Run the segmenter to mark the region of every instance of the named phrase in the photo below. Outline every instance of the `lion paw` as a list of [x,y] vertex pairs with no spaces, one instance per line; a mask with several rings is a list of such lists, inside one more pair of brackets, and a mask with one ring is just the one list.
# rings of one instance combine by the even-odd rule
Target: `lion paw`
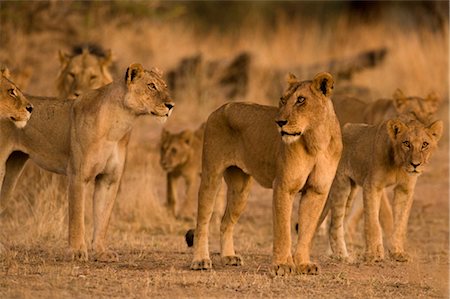
[[212,268],[212,263],[210,259],[203,259],[201,260],[193,261],[190,267],[191,270],[208,270]]
[[118,254],[116,252],[112,251],[101,251],[103,252],[96,253],[94,256],[94,261],[99,262],[107,262],[105,263],[114,262],[118,262],[119,260]]
[[398,262],[407,262],[409,259],[409,255],[405,252],[391,252],[390,255],[392,259]]
[[301,264],[297,266],[297,272],[298,274],[317,275],[319,272],[319,268],[316,264],[312,263],[309,263],[305,264]]
[[69,249],[69,254],[71,258],[72,261],[88,262],[88,255],[87,250],[83,249],[73,250],[75,249]]
[[290,275],[295,273],[295,269],[294,265],[290,264],[278,264],[273,266],[273,271],[276,276],[285,276]]
[[243,262],[242,257],[238,256],[234,255],[236,256],[225,256],[221,258],[222,262],[223,265],[232,266],[242,266],[243,264]]
[[331,255],[330,253],[330,258],[337,261],[342,262],[350,262],[351,260],[349,256],[349,255],[340,254],[332,253]]
[[365,261],[368,263],[375,263],[382,262],[384,259],[384,255],[382,254],[374,254],[366,253],[365,257]]

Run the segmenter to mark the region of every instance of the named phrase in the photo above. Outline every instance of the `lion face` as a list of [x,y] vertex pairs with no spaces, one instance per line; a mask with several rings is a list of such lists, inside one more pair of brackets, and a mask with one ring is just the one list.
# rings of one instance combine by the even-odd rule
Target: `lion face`
[[0,118],[5,118],[10,120],[19,128],[24,128],[30,118],[33,107],[20,90],[16,85],[7,78],[7,70],[3,70],[1,74],[0,81]]
[[396,110],[398,114],[410,114],[420,121],[425,122],[432,116],[436,113],[440,105],[441,99],[436,93],[430,93],[426,98],[416,97],[409,97],[405,96],[401,90],[397,89],[393,95],[394,105]]
[[170,97],[166,83],[163,81],[162,76],[158,70],[154,69],[149,71],[143,69],[142,65],[138,64],[132,64],[126,71],[125,79],[127,88],[127,93],[125,99],[125,105],[137,115],[150,114],[154,116],[159,120],[163,122],[170,116],[174,103]]
[[315,76],[313,80],[300,82],[294,75],[290,74],[288,78],[288,88],[280,99],[279,106],[279,113],[276,122],[283,141],[286,143],[291,143],[296,141],[308,130],[314,127],[314,123],[320,120],[321,115],[324,115],[330,102],[329,98],[332,92],[334,81],[332,77],[329,73],[320,73]]
[[98,56],[90,53],[87,49],[84,49],[82,53],[74,56],[67,55],[60,52],[61,69],[57,81],[58,90],[61,97],[72,99],[76,98],[84,92],[91,89],[97,89],[113,81],[109,71],[109,67],[112,61],[111,58],[111,52],[108,52],[105,57]]
[[442,121],[434,121],[430,126],[425,126],[418,121],[414,120],[406,122],[406,123],[398,119],[387,121],[387,130],[393,145],[395,163],[403,169],[406,173],[413,175],[418,175],[422,173],[442,134],[443,126]]
[[177,134],[173,134],[163,129],[161,140],[160,157],[160,163],[163,169],[168,172],[172,171],[178,167],[183,165],[189,160],[192,147],[192,141],[194,136],[192,132],[186,130],[181,132]]

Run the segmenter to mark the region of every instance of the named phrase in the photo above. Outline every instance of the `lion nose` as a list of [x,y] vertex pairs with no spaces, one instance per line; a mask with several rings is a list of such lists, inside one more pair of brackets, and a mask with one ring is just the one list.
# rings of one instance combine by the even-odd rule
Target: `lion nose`
[[26,109],[29,113],[31,113],[33,109],[33,107],[31,104],[27,106]]
[[168,103],[163,104],[170,110],[174,107],[174,104]]
[[279,127],[281,128],[289,122],[286,120],[277,120],[276,122]]
[[415,168],[419,166],[420,166],[421,163],[416,163],[418,164],[411,162],[411,165]]

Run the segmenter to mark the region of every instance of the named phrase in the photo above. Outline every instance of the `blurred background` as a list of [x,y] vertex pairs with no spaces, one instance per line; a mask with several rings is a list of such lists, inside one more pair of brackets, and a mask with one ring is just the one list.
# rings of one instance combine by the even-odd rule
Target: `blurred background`
[[[146,68],[157,67],[164,72],[177,106],[171,118],[165,125],[169,130],[176,131],[185,128],[196,129],[218,105],[231,100],[247,100],[265,104],[276,105],[284,85],[284,78],[288,72],[293,72],[301,79],[310,79],[317,71],[330,71],[336,78],[336,92],[351,93],[365,101],[391,97],[396,88],[401,88],[405,94],[424,97],[434,90],[444,99],[439,116],[446,121],[445,136],[441,142],[442,147],[448,151],[448,44],[448,19],[449,5],[447,1],[226,1],[0,1],[0,65],[9,67],[19,86],[31,95],[57,96],[56,81],[60,67],[58,50],[70,53],[73,47],[82,44],[94,44],[106,50],[111,49],[113,57],[112,73],[114,78],[122,78],[129,63],[140,62]],[[112,221],[112,237],[119,241],[131,240],[134,232],[172,232],[182,234],[191,224],[177,225],[165,212],[162,206],[165,200],[165,176],[159,164],[159,138],[162,127],[151,119],[141,119],[135,127],[129,149],[128,162]],[[66,240],[67,204],[65,198],[66,178],[46,173],[29,163],[21,179],[14,199],[7,204],[7,209],[2,215],[2,238],[13,244],[51,241],[64,247]],[[265,232],[271,233],[269,224]]]

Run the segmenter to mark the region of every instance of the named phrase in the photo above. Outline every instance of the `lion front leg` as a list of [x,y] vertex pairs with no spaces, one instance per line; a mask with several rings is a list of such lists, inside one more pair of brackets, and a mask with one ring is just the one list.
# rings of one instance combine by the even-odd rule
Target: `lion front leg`
[[69,253],[74,260],[87,261],[88,259],[87,247],[85,241],[85,226],[84,222],[85,208],[85,191],[88,183],[79,176],[75,174],[69,174],[69,185],[68,189],[69,207]]
[[275,274],[281,276],[288,275],[296,272],[292,257],[291,250],[291,242],[290,221],[292,212],[293,194],[291,194],[276,183],[274,188],[273,201],[273,254],[272,263]]
[[166,185],[167,183],[167,200],[166,205],[169,213],[174,217],[176,216],[176,209],[177,195],[176,184],[178,180],[179,179],[175,177],[173,173],[167,173],[167,177],[166,175],[167,180]]
[[397,186],[394,190],[394,203],[393,207],[394,219],[394,230],[392,236],[391,243],[391,250],[390,254],[393,259],[400,262],[404,262],[408,261],[409,257],[404,248],[405,239],[406,239],[407,226],[409,218],[411,208],[413,201],[413,193],[415,185],[416,179],[407,186]]
[[93,243],[92,243],[96,261],[107,262],[114,262],[118,261],[118,254],[106,248],[106,235],[112,211],[119,187],[124,168],[125,154],[125,148],[117,154],[118,159],[111,159],[113,162],[108,163],[104,173],[97,175],[95,182],[93,205],[93,221],[94,219]]
[[366,243],[366,260],[369,262],[378,262],[384,260],[384,252],[382,234],[381,227],[379,221],[380,202],[384,191],[383,188],[378,188],[371,186],[369,182],[366,187],[365,185],[363,190],[364,212],[364,228]]
[[318,274],[319,269],[316,263],[311,262],[310,257],[310,251],[311,245],[318,223],[321,214],[327,199],[328,192],[319,192],[314,188],[306,188],[303,193],[300,201],[298,213],[298,219],[299,227],[297,247],[294,255],[294,259],[296,270],[299,274],[308,274],[313,275]]
[[182,219],[191,220],[193,219],[195,212],[195,205],[197,200],[196,199],[198,191],[199,190],[194,187],[198,187],[198,182],[196,179],[192,179],[189,177],[185,177],[185,183],[186,187],[185,198],[180,210],[179,213],[178,217]]

